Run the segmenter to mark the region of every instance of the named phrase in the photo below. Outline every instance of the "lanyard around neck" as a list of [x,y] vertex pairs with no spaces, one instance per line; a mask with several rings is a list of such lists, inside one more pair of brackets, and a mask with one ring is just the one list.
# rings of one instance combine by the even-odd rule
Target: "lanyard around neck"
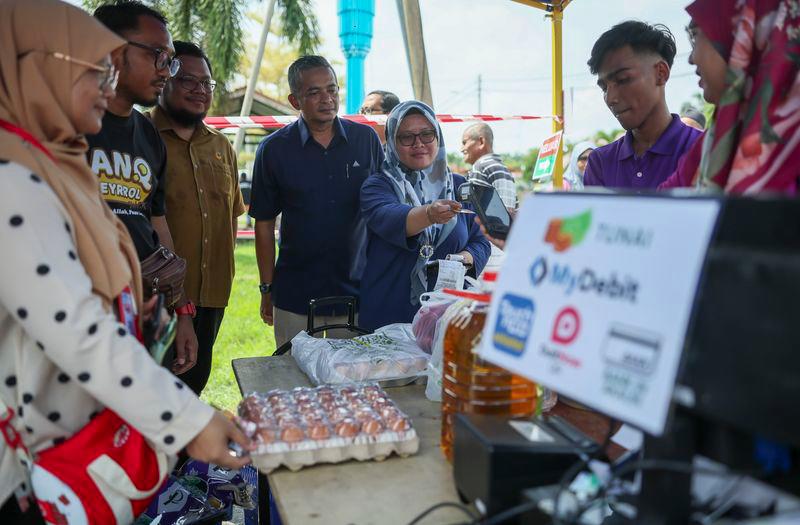
[[30,133],[24,129],[0,118],[0,128],[18,136],[42,152],[55,163],[55,159],[50,151]]

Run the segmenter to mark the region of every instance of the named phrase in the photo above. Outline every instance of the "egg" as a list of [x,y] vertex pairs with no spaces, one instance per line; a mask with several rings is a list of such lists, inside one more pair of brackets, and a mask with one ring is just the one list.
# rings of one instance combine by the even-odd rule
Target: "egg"
[[347,406],[350,410],[354,412],[370,406],[358,399],[354,399],[349,402]]
[[323,421],[320,421],[309,424],[308,429],[308,434],[312,439],[317,440],[324,440],[330,438],[330,430],[328,426]]
[[317,396],[328,395],[334,395],[335,391],[332,387],[328,386],[321,386],[316,389],[316,392]]
[[371,401],[380,396],[381,392],[377,386],[371,385],[367,385],[362,388],[362,394],[367,400]]
[[387,420],[387,423],[390,429],[395,432],[400,432],[408,430],[411,426],[407,418],[400,416]]
[[272,410],[272,417],[277,419],[289,417],[293,417],[294,413],[290,408],[286,407],[280,407]]
[[297,402],[311,401],[316,397],[315,393],[311,390],[306,388],[295,388],[292,392],[293,399]]
[[325,413],[318,411],[309,412],[302,414],[302,420],[309,424],[320,421],[324,422],[325,418]]
[[274,418],[267,415],[264,415],[260,420],[255,423],[258,428],[273,427],[277,426],[277,422]]
[[335,401],[335,396],[331,393],[327,394],[321,394],[317,396],[317,402],[321,404],[330,403],[336,402]]
[[285,427],[297,425],[298,421],[296,417],[292,414],[282,414],[276,418],[277,423],[279,427],[283,428]]
[[387,420],[395,417],[399,417],[399,412],[396,407],[387,405],[381,408],[379,412],[382,418]]
[[358,397],[357,391],[352,387],[342,387],[339,392],[340,396],[349,401],[354,399]]
[[257,421],[261,416],[261,409],[257,407],[249,406],[240,406],[239,411],[240,416],[245,419],[251,421]]
[[352,437],[356,436],[359,432],[359,425],[354,419],[350,418],[346,418],[336,424],[335,431],[338,436],[343,437]]
[[383,424],[379,420],[375,418],[368,418],[363,420],[361,429],[365,434],[372,435],[376,435],[384,430]]
[[378,414],[370,408],[366,407],[360,407],[354,411],[354,417],[359,421],[364,421],[368,419],[377,419]]
[[298,401],[295,407],[296,410],[301,413],[316,409],[318,405],[314,402],[310,400],[305,400],[303,401]]
[[239,404],[239,414],[243,417],[250,420],[256,420],[265,407],[263,401],[258,397],[254,395],[249,395]]
[[277,434],[274,428],[263,427],[258,429],[257,434],[257,438],[260,442],[264,444],[268,444],[274,442],[276,438]]
[[273,403],[277,401],[286,397],[286,393],[282,391],[276,390],[274,390],[267,393],[267,400],[271,403]]
[[279,398],[270,404],[272,410],[275,411],[291,410],[294,405],[291,401],[283,398]]
[[301,441],[305,438],[305,435],[302,428],[297,425],[288,425],[282,428],[281,435],[281,439],[288,443],[293,443]]
[[373,404],[387,404],[391,402],[388,398],[382,395],[377,395],[367,399]]
[[337,402],[335,400],[331,399],[329,400],[320,400],[320,405],[325,411],[329,412],[331,411],[338,406]]
[[336,407],[331,411],[326,413],[329,420],[336,423],[341,421],[346,418],[352,417],[352,413],[344,407]]

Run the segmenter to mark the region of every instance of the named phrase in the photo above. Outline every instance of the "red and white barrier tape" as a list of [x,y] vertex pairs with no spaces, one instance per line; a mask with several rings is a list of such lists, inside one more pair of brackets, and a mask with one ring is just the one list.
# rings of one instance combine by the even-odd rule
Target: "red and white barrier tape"
[[[206,125],[217,129],[226,128],[259,128],[274,129],[283,127],[297,120],[297,116],[253,116],[249,117],[229,116],[227,117],[207,117],[204,121]],[[499,121],[557,119],[559,117],[549,116],[541,116],[519,115],[509,116],[487,115],[461,115],[437,114],[437,120],[442,123],[483,121],[488,122]],[[386,120],[387,115],[358,115],[342,115],[343,118],[359,123],[371,125],[384,124]]]

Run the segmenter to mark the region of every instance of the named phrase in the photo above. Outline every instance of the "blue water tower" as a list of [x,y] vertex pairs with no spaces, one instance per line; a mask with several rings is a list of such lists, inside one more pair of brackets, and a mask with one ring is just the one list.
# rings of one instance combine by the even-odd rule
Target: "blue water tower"
[[341,47],[347,61],[347,87],[346,110],[348,114],[357,114],[364,96],[364,61],[370,49],[373,32],[373,21],[375,10],[375,0],[338,0],[338,13],[340,21],[340,35]]

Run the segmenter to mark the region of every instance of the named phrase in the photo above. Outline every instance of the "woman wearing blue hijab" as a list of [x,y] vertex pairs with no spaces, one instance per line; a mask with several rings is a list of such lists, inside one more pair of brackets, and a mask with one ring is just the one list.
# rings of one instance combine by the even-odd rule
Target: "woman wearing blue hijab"
[[449,172],[441,130],[432,109],[420,101],[406,101],[397,106],[388,117],[386,127],[386,157],[380,171],[367,179],[361,189],[361,209],[367,225],[368,237],[366,267],[361,281],[359,325],[371,330],[396,322],[411,322],[420,305],[418,297],[436,285],[427,281],[426,262],[445,258],[449,254],[460,254],[472,267],[468,274],[478,275],[484,267],[491,251],[489,243],[473,220],[473,215],[458,213],[462,205],[454,200],[455,190],[466,180]]

